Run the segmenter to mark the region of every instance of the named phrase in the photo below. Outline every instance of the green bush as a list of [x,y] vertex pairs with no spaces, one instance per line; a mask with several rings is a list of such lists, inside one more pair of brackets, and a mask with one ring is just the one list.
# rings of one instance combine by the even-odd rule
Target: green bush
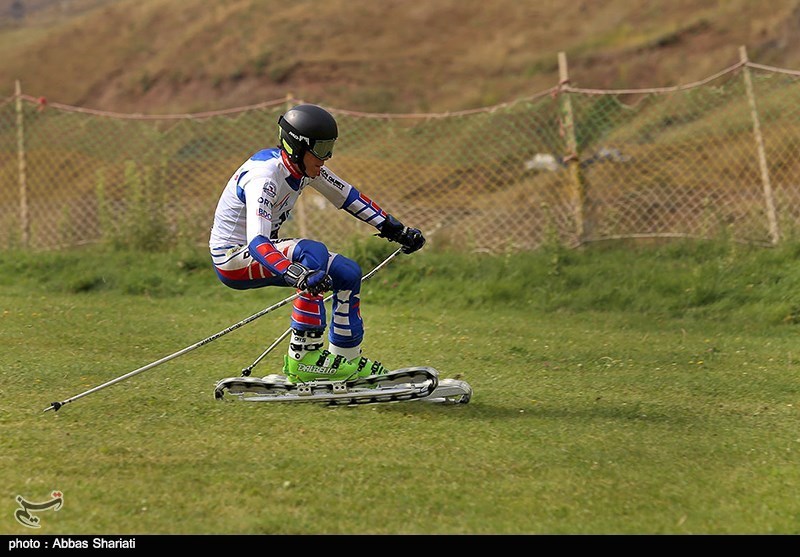
[[165,165],[161,163],[157,167],[137,165],[134,161],[126,161],[121,192],[109,193],[104,174],[99,175],[96,190],[99,219],[103,242],[113,249],[152,252],[163,252],[175,247],[166,213]]

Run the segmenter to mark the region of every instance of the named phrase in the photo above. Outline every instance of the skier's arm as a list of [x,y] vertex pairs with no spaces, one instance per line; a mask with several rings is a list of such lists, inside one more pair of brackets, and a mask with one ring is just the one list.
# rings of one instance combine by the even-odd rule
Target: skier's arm
[[251,176],[243,185],[241,194],[244,198],[247,221],[247,230],[248,248],[251,256],[273,275],[282,276],[287,284],[316,295],[331,288],[331,279],[324,271],[310,269],[285,257],[276,247],[270,238],[272,227],[272,211],[277,189],[269,177]]
[[353,186],[340,178],[327,168],[323,167],[318,177],[312,181],[311,185],[339,209],[343,209],[352,215],[377,228],[381,226],[387,215],[380,206]]
[[252,257],[274,275],[284,275],[291,262],[278,250],[270,239],[272,227],[272,210],[276,188],[268,177],[260,176],[251,176],[242,186],[242,192],[239,197],[244,196],[246,214],[248,247]]
[[383,210],[378,204],[362,193],[355,187],[341,179],[328,169],[323,167],[319,177],[312,182],[313,186],[338,208],[343,209],[363,221],[373,226],[379,231],[379,235],[402,245],[404,253],[411,253],[423,247],[425,239],[422,233],[419,229],[407,227],[397,219]]

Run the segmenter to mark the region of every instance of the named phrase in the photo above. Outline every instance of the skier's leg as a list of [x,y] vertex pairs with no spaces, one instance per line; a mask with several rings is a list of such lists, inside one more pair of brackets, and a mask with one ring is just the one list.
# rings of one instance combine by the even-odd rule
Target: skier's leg
[[292,251],[292,259],[310,268],[317,269],[326,269],[332,280],[333,288],[333,298],[331,326],[329,333],[329,350],[321,350],[321,340],[326,322],[323,298],[303,294],[296,300],[292,317],[292,337],[284,369],[292,381],[308,381],[319,379],[338,380],[383,373],[387,370],[379,363],[360,356],[364,332],[360,309],[361,269],[357,263],[341,255],[329,252],[323,243],[310,240],[301,240]]

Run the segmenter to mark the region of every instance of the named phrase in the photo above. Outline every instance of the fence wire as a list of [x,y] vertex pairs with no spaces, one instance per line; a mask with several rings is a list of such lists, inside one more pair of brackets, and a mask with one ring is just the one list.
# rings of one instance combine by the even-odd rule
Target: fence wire
[[[449,114],[366,114],[327,107],[339,121],[340,137],[330,168],[408,224],[421,228],[432,243],[451,250],[527,251],[553,241],[573,246],[597,240],[639,237],[727,237],[744,242],[769,245],[796,236],[800,196],[800,91],[798,73],[744,62],[697,84],[672,88],[610,91],[571,88],[567,83],[527,98],[488,108]],[[110,237],[142,238],[149,244],[206,243],[217,199],[231,173],[253,152],[277,144],[277,116],[301,100],[289,98],[223,112],[189,115],[148,116],[106,113],[62,105],[20,94],[0,102],[0,237],[3,246],[48,249],[99,242]],[[306,191],[281,232],[318,238],[335,248],[355,236],[375,231],[335,208],[314,191]]]

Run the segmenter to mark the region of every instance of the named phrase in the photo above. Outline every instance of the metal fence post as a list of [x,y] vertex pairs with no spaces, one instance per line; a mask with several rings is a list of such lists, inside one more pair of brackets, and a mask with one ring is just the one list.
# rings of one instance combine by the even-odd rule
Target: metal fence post
[[19,80],[15,80],[15,87],[16,116],[17,134],[18,160],[18,172],[20,203],[20,223],[21,241],[22,247],[28,247],[30,239],[30,231],[29,210],[27,196],[26,161],[24,134],[24,123],[22,107],[22,100],[21,85]]
[[746,47],[740,46],[740,56],[747,95],[753,123],[753,130],[758,156],[766,207],[771,242],[774,246],[780,239],[780,233],[776,213],[772,188],[766,157],[764,143],[755,98],[753,86],[749,68]]

